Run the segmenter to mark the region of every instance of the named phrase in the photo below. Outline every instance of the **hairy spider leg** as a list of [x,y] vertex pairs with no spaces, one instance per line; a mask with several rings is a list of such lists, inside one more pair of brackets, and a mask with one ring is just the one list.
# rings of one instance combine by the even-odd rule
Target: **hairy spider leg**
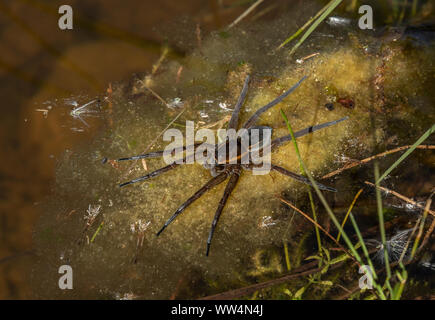
[[166,166],[156,170],[148,174],[123,183],[119,185],[119,187],[123,187],[127,185],[142,181],[158,176],[163,173],[173,169],[186,162],[191,160],[195,155],[193,154],[186,157],[186,156],[182,159],[181,163],[177,163],[175,162]]
[[298,81],[295,85],[278,97],[266,105],[259,109],[247,120],[243,126],[243,128],[247,129],[253,126],[261,114],[263,113],[272,107],[279,103],[297,88],[299,87],[303,80],[304,81],[307,77],[308,76],[304,76],[303,78]]
[[238,125],[238,119],[241,107],[242,106],[247,94],[249,82],[250,80],[250,76],[248,75],[245,80],[242,90],[235,107],[230,120],[227,127],[229,129],[237,129]]
[[180,214],[192,203],[199,198],[206,192],[214,187],[218,185],[227,179],[228,173],[229,172],[225,171],[214,177],[210,180],[193,195],[177,209],[174,213],[166,222],[162,228],[158,231],[156,235],[159,236],[172,221]]
[[[163,150],[159,150],[161,151],[156,151],[143,154],[130,157],[121,158],[116,161],[118,161],[137,160],[151,158],[156,158],[161,157],[163,156],[165,151]],[[175,155],[175,153],[177,153],[181,151],[185,151],[187,148],[192,146],[195,148],[201,145],[202,143],[201,141],[200,143],[196,143],[192,145],[187,146],[183,146],[175,148],[172,150],[171,155]]]
[[171,164],[156,170],[148,174],[123,183],[119,184],[119,187],[123,187],[130,184],[136,183],[142,181],[158,176],[163,173],[173,169],[178,166],[180,165],[176,163],[173,163]]
[[241,171],[239,171],[231,173],[230,178],[228,184],[227,184],[223,195],[220,201],[213,220],[209,234],[207,242],[206,252],[206,256],[208,256],[211,245],[212,238],[219,219],[221,214],[230,194],[231,194],[236,185],[239,178],[240,172]]
[[[295,138],[298,138],[308,134],[339,123],[343,121],[348,119],[349,117],[348,118],[347,116],[340,119],[328,122],[322,123],[323,124],[308,127],[294,133]],[[285,142],[293,140],[291,135],[287,135],[282,137],[274,139],[271,143],[271,151]]]
[[[271,165],[271,169],[276,171],[284,175],[292,178],[303,183],[308,185],[313,186],[309,179],[303,176],[290,171],[282,167],[272,164]],[[316,181],[317,186],[322,190],[334,192],[337,192],[337,190],[331,187],[326,186],[317,182]]]

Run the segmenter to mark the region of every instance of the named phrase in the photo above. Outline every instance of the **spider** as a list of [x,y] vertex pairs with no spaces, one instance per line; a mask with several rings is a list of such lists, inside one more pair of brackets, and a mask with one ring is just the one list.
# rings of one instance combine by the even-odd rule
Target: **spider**
[[[205,256],[209,255],[212,239],[217,225],[225,205],[230,195],[234,189],[240,177],[242,170],[251,170],[257,166],[254,163],[242,164],[240,160],[243,152],[250,152],[253,146],[249,144],[249,149],[245,151],[240,147],[240,143],[238,141],[236,161],[230,162],[229,156],[223,161],[219,159],[217,152],[211,155],[216,161],[211,164],[207,161],[203,164],[205,168],[210,170],[212,178],[181,205],[166,222],[156,235],[159,236],[185,209],[209,190],[222,183],[229,178],[222,197],[219,203],[212,222],[206,245],[206,251]],[[259,126],[254,126],[260,115],[279,103],[298,87],[306,77],[306,75],[294,85],[294,86],[272,101],[259,109],[245,122],[241,128],[247,129],[248,134],[251,134],[253,128],[262,129],[269,127]],[[249,74],[245,81],[240,95],[228,124],[227,128],[236,130],[238,126],[238,117],[248,91],[248,87],[250,79]],[[148,174],[119,185],[121,187],[152,178],[177,167],[182,164],[174,162],[166,166],[156,170]],[[345,117],[338,120],[328,122],[313,126],[308,127],[299,131],[295,132],[295,138],[301,137],[319,130],[336,124],[349,118]],[[310,186],[311,182],[304,176],[297,174],[277,165],[270,164],[271,169]],[[157,151],[140,155],[118,159],[118,161],[136,160],[141,159],[162,157],[165,151]],[[284,143],[292,140],[291,134],[275,139],[270,142],[270,150],[275,149]],[[228,144],[231,142],[228,137],[225,141],[214,145],[214,150],[219,150],[219,148],[228,148]],[[318,183],[318,188],[329,191],[338,192],[334,188],[328,187]],[[184,146],[173,149],[172,153],[183,151],[192,146]],[[200,143],[194,143],[193,148],[199,147]],[[263,146],[257,146],[257,149],[264,149]],[[182,160],[189,159],[187,155]]]

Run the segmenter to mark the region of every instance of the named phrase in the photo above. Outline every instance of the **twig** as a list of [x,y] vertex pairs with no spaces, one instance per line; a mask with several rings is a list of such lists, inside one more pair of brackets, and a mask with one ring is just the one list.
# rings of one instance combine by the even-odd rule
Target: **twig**
[[196,35],[198,48],[201,52],[202,47],[201,30],[200,25],[201,24],[197,23],[196,28]]
[[[354,206],[356,202],[356,201],[361,193],[362,193],[363,189],[362,187],[355,196],[346,214],[345,218],[344,218],[341,226],[344,228],[344,226],[350,213]],[[340,240],[341,232],[340,230],[339,233],[336,240],[337,240],[337,243]]]
[[183,66],[180,66],[177,72],[176,81],[176,83],[179,83],[181,75],[183,68]]
[[353,294],[360,290],[361,290],[360,285],[359,283],[347,292],[344,294],[334,299],[335,300],[343,300],[347,299]]
[[140,81],[143,85],[143,87],[150,91],[153,95],[167,107],[170,108],[168,104],[164,99],[148,86],[142,81],[140,79]]
[[357,263],[358,263],[353,255],[346,249],[331,235],[320,225],[305,213],[295,206],[286,200],[281,197],[280,196],[280,201],[291,207],[293,209],[302,215],[308,220],[316,226],[323,232],[335,243],[352,259]]
[[[289,280],[313,274],[321,271],[324,267],[312,269],[306,271],[298,272],[293,273],[279,278],[260,283],[237,289],[232,290],[225,292],[213,295],[200,298],[199,300],[209,300],[232,299],[237,298],[251,294],[258,290],[263,289],[289,281]],[[344,261],[331,266],[328,270],[333,270],[343,265]],[[314,261],[298,269],[305,268],[309,265],[314,266],[319,262]]]
[[418,251],[419,252],[424,248],[428,241],[431,235],[435,228],[435,219],[433,219],[432,223],[425,235],[424,239],[419,248]]
[[[385,156],[394,153],[404,150],[408,149],[412,146],[411,145],[408,145],[386,151],[381,153],[374,156],[372,156],[362,160],[357,160],[353,162],[347,164],[343,167],[327,174],[327,175],[323,176],[322,179],[326,179],[338,174],[346,170],[360,165],[365,164],[377,158]],[[415,148],[420,149],[424,149],[428,150],[431,149],[435,149],[435,145],[420,145]]]
[[331,235],[321,226],[305,213],[288,201],[280,197],[280,201],[289,206],[296,211],[302,215],[313,224],[316,226],[330,238],[335,243],[340,247],[343,248],[332,235]]
[[262,10],[253,16],[252,17],[250,20],[251,22],[256,20],[266,14],[278,7],[278,5],[276,4],[274,4]]
[[[412,200],[411,199],[396,192],[387,188],[379,186],[378,188],[383,191],[387,193],[390,193],[395,196],[419,208],[424,210],[425,208],[425,207]],[[366,184],[371,186],[375,188],[375,184],[371,183],[372,182],[365,181]],[[428,212],[432,215],[435,216],[435,212],[429,209],[428,208]]]
[[219,124],[218,129],[221,129],[225,123],[229,121],[232,118],[230,117],[232,116],[228,115],[223,118],[222,119],[210,124],[200,127],[200,129],[206,128],[208,129],[213,127]]
[[414,242],[414,245],[412,249],[411,255],[411,259],[413,258],[417,250],[417,247],[421,237],[423,233],[424,226],[428,211],[432,201],[433,200],[429,198],[427,202],[425,207],[423,216],[421,217],[421,221],[418,233]]
[[245,11],[235,20],[227,27],[227,30],[232,28],[233,27],[237,24],[248,15],[260,4],[265,0],[258,0],[253,4]]
[[300,64],[301,64],[307,60],[316,56],[320,54],[321,53],[318,52],[311,54],[304,57],[300,59],[297,59],[296,62]]
[[400,264],[403,260],[403,258],[404,258],[408,248],[411,240],[415,233],[419,225],[422,218],[421,215],[417,220],[414,226],[410,235],[409,236],[398,261]]
[[420,145],[433,133],[435,132],[435,124],[434,124],[408,149],[404,154],[403,154],[385,171],[376,181],[376,183],[379,183],[387,176],[403,161]]

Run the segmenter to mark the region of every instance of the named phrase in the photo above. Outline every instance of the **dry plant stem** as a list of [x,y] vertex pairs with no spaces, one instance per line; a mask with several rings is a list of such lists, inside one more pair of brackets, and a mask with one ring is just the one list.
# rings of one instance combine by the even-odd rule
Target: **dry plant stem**
[[351,295],[361,290],[360,288],[360,284],[359,283],[355,286],[351,288],[353,289],[347,290],[349,291],[342,295],[337,297],[338,298],[333,298],[333,300],[344,300],[348,299]]
[[[213,295],[200,298],[199,300],[224,300],[233,299],[252,294],[253,292],[286,282],[293,279],[309,275],[314,274],[321,271],[323,267],[312,269],[309,270],[297,272],[284,276],[280,278],[271,280],[264,282],[241,288]],[[342,266],[345,262],[344,261],[331,266],[328,270],[333,270],[338,268]],[[314,266],[319,262],[314,261],[298,269],[305,268],[309,265]]]
[[422,218],[421,215],[417,220],[410,235],[409,236],[404,248],[403,249],[399,259],[399,263],[401,263],[402,262],[405,255],[409,246],[410,242],[416,231],[419,225]]
[[423,215],[421,218],[421,222],[418,233],[415,240],[414,245],[414,246],[412,249],[411,255],[411,259],[415,256],[416,250],[419,242],[423,233],[424,226],[427,215],[427,213],[430,207],[432,200],[429,198],[426,204]]
[[[344,218],[341,226],[342,226],[343,229],[345,224],[347,220],[347,219],[353,208],[358,198],[363,191],[365,189],[361,188],[357,193],[354,198],[346,214],[345,218]],[[337,240],[337,243],[340,239],[341,233],[340,231],[339,233],[336,240]]]
[[305,213],[295,206],[288,201],[280,197],[280,201],[291,207],[293,209],[302,215],[313,224],[316,226],[335,243],[352,259],[356,262],[356,261],[352,254],[347,250],[331,235],[321,226]]
[[419,253],[425,247],[428,242],[429,238],[433,232],[435,228],[435,218],[434,220],[433,218],[432,223],[425,235],[425,236],[420,246],[417,251]]
[[[420,253],[427,243],[435,227],[435,217],[432,221],[431,225],[426,233],[424,238],[420,246],[417,251],[417,253]],[[430,204],[432,197],[435,193],[435,190],[428,198],[426,205],[430,207]],[[428,210],[426,209],[425,209],[426,211]]]
[[225,123],[230,121],[231,117],[232,116],[228,115],[223,118],[222,119],[210,124],[206,125],[200,127],[200,129],[207,128],[211,128],[217,125],[218,125],[218,129],[221,129]]
[[245,11],[235,20],[227,27],[227,30],[232,28],[233,27],[237,24],[248,15],[260,4],[265,0],[258,0],[253,4]]
[[201,30],[200,24],[198,23],[197,22],[196,29],[196,36],[198,49],[201,51],[202,47]]
[[158,61],[154,64],[152,68],[152,72],[151,75],[153,76],[157,71],[160,67],[163,62],[167,56],[169,52],[169,49],[166,45],[163,49],[163,51]]
[[[391,190],[384,187],[379,186],[379,189],[385,192],[390,193],[399,198],[413,205],[424,210],[425,208],[425,207],[406,197],[396,192]],[[365,181],[366,184],[371,186],[375,188],[375,184],[371,183],[372,182]],[[429,209],[428,208],[428,212],[435,217],[435,212]]]
[[169,108],[170,108],[168,104],[164,99],[148,86],[146,85],[141,81],[144,86],[144,88],[145,88],[151,92],[157,99],[163,103],[163,105]]
[[250,22],[252,22],[263,16],[278,7],[278,5],[276,4],[274,4],[267,7],[254,15],[250,20]]
[[[404,150],[408,149],[412,146],[411,145],[408,145],[386,151],[381,153],[374,156],[369,157],[365,159],[346,164],[345,165],[345,166],[332,172],[331,172],[326,175],[322,177],[322,179],[326,179],[336,175],[346,170],[360,165],[365,164],[377,158],[381,157],[398,152]],[[435,145],[420,145],[415,148],[420,149],[433,150],[435,149]]]
[[304,62],[307,60],[316,56],[320,54],[319,52],[315,53],[314,53],[306,56],[300,59],[302,64]]

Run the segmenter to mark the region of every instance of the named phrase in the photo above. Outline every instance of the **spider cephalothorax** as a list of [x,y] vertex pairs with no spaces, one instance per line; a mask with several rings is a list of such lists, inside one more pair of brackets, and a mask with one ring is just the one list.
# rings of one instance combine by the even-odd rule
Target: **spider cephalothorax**
[[[229,180],[217,208],[211,227],[206,246],[206,255],[208,256],[214,231],[227,200],[237,183],[243,168],[244,170],[255,170],[258,164],[251,162],[246,163],[241,160],[246,153],[257,152],[263,152],[266,146],[261,144],[249,144],[243,147],[239,141],[234,141],[228,138],[221,143],[214,145],[215,152],[209,154],[207,159],[203,164],[205,168],[209,169],[213,178],[197,191],[184,203],[180,206],[166,222],[157,234],[160,235],[165,228],[191,204],[209,190],[223,182],[229,177]],[[246,129],[245,134],[250,136],[254,128],[260,131],[271,130],[270,128],[262,126],[254,126],[260,115],[280,102],[298,87],[306,77],[303,77],[298,83],[271,102],[256,111],[243,125],[240,129]],[[237,130],[239,113],[245,99],[248,90],[249,76],[245,80],[243,88],[235,107],[227,128]],[[178,166],[189,161],[177,161],[143,176],[124,183],[120,184],[121,187],[157,176]],[[299,131],[295,132],[294,136],[297,138],[313,132],[333,125],[347,119],[347,117],[334,121],[328,122],[318,125],[308,127]],[[282,167],[270,163],[270,169],[309,185],[311,185],[310,181],[305,177],[290,171]],[[162,157],[165,151],[158,151],[126,158],[122,158],[117,161]],[[273,150],[285,142],[292,141],[291,135],[281,137],[271,140],[267,147]],[[227,156],[223,159],[218,151],[224,148],[228,151],[232,146],[236,146],[237,150],[230,157],[230,152],[225,153]],[[318,183],[320,189],[336,192],[336,190]],[[179,152],[184,152],[189,146],[185,146],[174,149],[174,153]],[[191,159],[192,155],[185,155],[183,160]],[[202,143],[195,143],[192,148],[198,148]],[[240,140],[240,136],[235,138]]]

